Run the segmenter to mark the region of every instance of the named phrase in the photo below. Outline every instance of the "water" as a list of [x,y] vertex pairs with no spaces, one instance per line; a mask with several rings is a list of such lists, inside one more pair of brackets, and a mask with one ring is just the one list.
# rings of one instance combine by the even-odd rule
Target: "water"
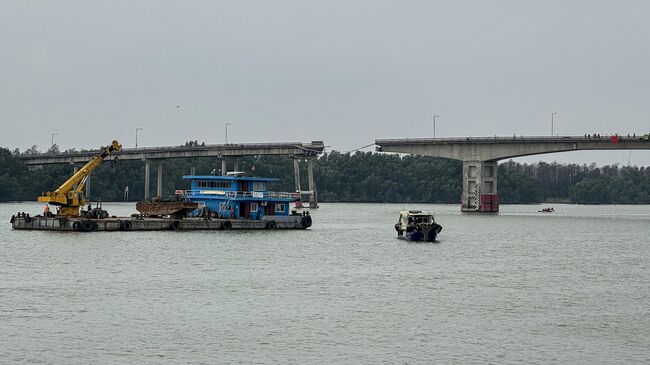
[[[325,204],[314,213],[314,226],[307,231],[70,233],[12,231],[7,221],[16,210],[38,212],[39,204],[0,204],[0,279],[0,362],[73,364],[176,363],[208,364],[223,363],[368,363],[500,363],[649,363],[650,355],[650,206],[589,206],[555,205],[556,214],[536,213],[540,206],[502,206],[499,216],[462,215],[457,205]],[[409,243],[397,239],[392,227],[401,208],[433,209],[444,228],[437,243]],[[131,214],[133,205],[106,204],[112,214]]]

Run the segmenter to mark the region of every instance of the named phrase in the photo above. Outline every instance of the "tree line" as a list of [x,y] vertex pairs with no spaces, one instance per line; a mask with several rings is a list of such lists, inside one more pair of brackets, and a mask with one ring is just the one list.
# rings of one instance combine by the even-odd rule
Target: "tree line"
[[[340,153],[335,151],[323,155],[314,161],[314,172],[320,202],[369,202],[456,203],[460,201],[462,177],[462,162],[424,156],[404,156],[366,152]],[[605,166],[549,163],[542,162],[529,164],[507,161],[498,165],[498,192],[502,203],[514,203],[567,202],[589,204],[650,204],[650,168],[618,165]],[[31,170],[16,157],[21,154],[39,154],[37,148],[33,147],[24,152],[0,148],[0,201],[32,201],[44,191],[53,191],[73,173],[73,167],[69,165],[53,165]],[[144,198],[144,164],[140,161],[107,160],[91,174],[91,200],[124,201],[124,189],[128,186],[130,202]],[[240,169],[248,175],[280,178],[272,189],[279,191],[294,191],[293,161],[288,157],[269,156],[239,158]],[[175,190],[188,188],[188,182],[181,177],[194,169],[199,174],[219,173],[221,161],[216,158],[162,160],[164,195],[171,195]],[[156,163],[152,163],[150,192],[156,192]],[[301,168],[303,190],[307,190],[306,165]],[[199,145],[195,140],[184,145]]]

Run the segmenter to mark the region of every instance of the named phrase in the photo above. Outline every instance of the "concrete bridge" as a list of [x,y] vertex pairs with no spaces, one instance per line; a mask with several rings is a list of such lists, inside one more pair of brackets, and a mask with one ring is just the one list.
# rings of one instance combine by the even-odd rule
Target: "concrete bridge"
[[461,211],[498,212],[499,208],[499,200],[497,190],[497,162],[504,159],[525,156],[561,152],[583,150],[635,150],[650,149],[650,141],[647,134],[643,136],[603,136],[595,135],[573,136],[525,137],[521,136],[501,137],[440,138],[436,139],[425,138],[409,139],[379,139],[375,141],[377,151],[424,155],[459,160],[463,162],[463,184],[461,196]]
[[[313,174],[313,159],[323,153],[325,147],[323,141],[312,141],[311,143],[293,142],[270,143],[220,144],[192,146],[149,147],[141,148],[125,148],[115,155],[122,160],[140,160],[144,162],[145,185],[144,190],[145,200],[150,198],[149,188],[150,162],[157,162],[157,195],[162,196],[162,160],[178,158],[190,158],[213,157],[221,159],[221,174],[226,174],[229,160],[234,160],[234,171],[239,170],[239,164],[236,159],[240,157],[249,156],[274,155],[288,156],[294,158],[294,171],[296,191],[301,191],[300,176],[300,160],[307,160],[310,206],[317,207],[315,184]],[[98,154],[100,150],[91,150],[79,152],[51,154],[23,155],[17,157],[27,165],[35,167],[52,164],[72,164],[75,172],[79,166],[86,163],[93,157]],[[90,178],[86,184],[86,196],[90,196]],[[192,170],[190,174],[196,174]]]

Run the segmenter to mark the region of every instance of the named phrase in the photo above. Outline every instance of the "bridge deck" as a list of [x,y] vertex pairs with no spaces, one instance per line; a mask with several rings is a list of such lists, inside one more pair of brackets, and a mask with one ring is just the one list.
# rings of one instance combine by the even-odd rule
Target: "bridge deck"
[[[611,143],[611,136],[601,136],[600,137],[586,136],[518,136],[506,137],[502,136],[486,137],[462,137],[440,138],[414,138],[392,139],[377,139],[375,143],[379,145],[410,144],[508,144],[531,143],[572,143],[595,142]],[[648,141],[644,136],[618,136],[619,142]]]
[[[309,143],[296,142],[266,143],[226,144],[219,144],[200,146],[173,146],[161,147],[127,148],[123,149],[116,155],[123,160],[140,160],[199,157],[231,157],[265,155],[284,155],[304,158],[313,157],[323,153],[325,147],[322,141],[313,141]],[[26,165],[38,165],[72,163],[82,163],[87,161],[97,154],[100,150],[92,150],[70,153],[27,155],[18,156]]]
[[428,138],[384,139],[375,140],[380,152],[407,153],[454,159],[465,161],[496,161],[508,158],[549,153],[583,150],[626,150],[637,149],[641,150],[650,149],[650,142],[647,135],[641,136],[592,136],[530,136],[496,137]]

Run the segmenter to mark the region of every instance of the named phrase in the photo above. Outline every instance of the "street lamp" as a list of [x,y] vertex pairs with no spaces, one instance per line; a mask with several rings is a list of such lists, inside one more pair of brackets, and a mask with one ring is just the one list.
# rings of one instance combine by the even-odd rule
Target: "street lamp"
[[435,140],[436,136],[436,118],[440,117],[438,116],[440,115],[433,115],[433,137]]
[[60,134],[56,133],[52,133],[51,136],[51,146],[55,145],[54,144],[54,136],[58,136]]
[[225,123],[225,144],[228,144],[228,126],[232,124],[233,123]]
[[143,128],[136,128],[135,131],[135,146],[137,149],[138,145],[138,132],[141,130],[143,130]]
[[552,112],[551,115],[551,136],[555,135],[554,134],[554,116],[559,113],[555,112]]

